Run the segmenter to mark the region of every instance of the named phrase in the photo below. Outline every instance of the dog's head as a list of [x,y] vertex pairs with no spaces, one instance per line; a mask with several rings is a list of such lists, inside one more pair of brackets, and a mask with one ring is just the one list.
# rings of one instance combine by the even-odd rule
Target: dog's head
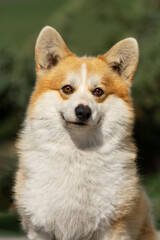
[[45,27],[41,32],[37,40],[35,51],[36,55],[36,63],[37,81],[35,89],[30,102],[29,111],[30,118],[34,116],[55,120],[62,123],[65,127],[83,130],[87,128],[95,128],[100,125],[104,124],[111,129],[116,129],[116,127],[123,125],[133,117],[132,106],[130,95],[130,88],[137,65],[138,59],[138,48],[137,41],[132,38],[128,38],[119,42],[115,45],[106,53],[97,57],[85,57],[79,58],[69,51],[69,50],[62,38],[56,30],[50,27]]

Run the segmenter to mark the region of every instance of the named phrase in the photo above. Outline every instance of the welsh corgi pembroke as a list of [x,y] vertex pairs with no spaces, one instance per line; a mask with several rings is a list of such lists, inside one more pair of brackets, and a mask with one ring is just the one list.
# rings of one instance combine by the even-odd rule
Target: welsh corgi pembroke
[[137,65],[139,53],[137,41],[130,37],[119,42],[103,55],[95,57],[78,57],[69,50],[61,36],[54,28],[46,26],[40,33],[36,43],[35,52],[37,81],[29,103],[23,129],[20,134],[17,146],[19,155],[19,163],[14,190],[15,194],[15,202],[22,221],[22,225],[27,234],[29,240],[158,240],[158,235],[155,230],[151,214],[151,209],[149,201],[140,183],[135,161],[136,157],[136,147],[132,137],[134,120],[134,113],[130,91],[132,81]]

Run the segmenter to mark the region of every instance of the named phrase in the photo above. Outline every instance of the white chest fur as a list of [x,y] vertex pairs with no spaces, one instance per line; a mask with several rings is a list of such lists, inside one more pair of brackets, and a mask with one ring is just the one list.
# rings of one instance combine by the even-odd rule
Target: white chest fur
[[[126,192],[126,181],[130,176],[130,171],[126,170],[124,166],[127,165],[126,159],[133,158],[133,154],[119,150],[109,152],[105,146],[98,149],[85,151],[78,149],[69,142],[61,143],[45,142],[37,145],[33,140],[35,135],[32,133],[28,143],[30,146],[24,153],[23,159],[25,168],[27,173],[27,179],[25,187],[21,197],[21,204],[24,208],[27,214],[31,216],[31,220],[34,225],[42,227],[49,231],[54,231],[58,235],[63,234],[64,239],[71,239],[75,234],[77,238],[81,235],[87,235],[93,233],[99,226],[104,224],[107,226],[117,210],[120,206],[122,197],[124,188]],[[123,157],[123,162],[118,160]]]
[[[33,225],[40,227],[49,232],[54,232],[58,239],[82,239],[82,236],[86,236],[91,234],[100,227],[109,226],[110,222],[121,209],[125,205],[125,201],[132,202],[128,199],[133,197],[131,193],[135,191],[136,186],[135,153],[129,143],[125,148],[123,142],[126,124],[123,126],[118,124],[119,119],[126,122],[127,117],[121,116],[122,108],[125,104],[119,100],[121,108],[117,107],[118,115],[114,113],[112,103],[112,109],[106,111],[106,120],[103,124],[103,128],[99,127],[97,131],[93,131],[83,134],[76,133],[76,137],[62,126],[60,116],[53,107],[48,116],[47,107],[43,108],[43,104],[39,104],[44,110],[44,117],[36,115],[31,121],[27,119],[20,144],[20,153],[22,157],[22,162],[23,170],[26,174],[26,180],[24,188],[19,197],[19,204],[28,217],[28,214]],[[86,143],[94,146],[93,147],[83,148],[76,147],[77,142]],[[36,112],[42,112],[40,108]],[[125,107],[126,115],[128,114]]]

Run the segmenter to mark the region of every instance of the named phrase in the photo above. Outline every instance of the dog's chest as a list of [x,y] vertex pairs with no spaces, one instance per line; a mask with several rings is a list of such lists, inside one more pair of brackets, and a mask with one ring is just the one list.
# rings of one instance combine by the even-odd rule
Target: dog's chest
[[68,239],[70,234],[88,234],[95,231],[98,227],[101,224],[105,221],[107,224],[114,213],[116,207],[113,200],[116,198],[117,190],[114,186],[113,182],[119,181],[118,176],[114,176],[114,170],[110,167],[109,169],[104,156],[102,156],[100,152],[88,152],[78,151],[70,147],[64,146],[59,147],[55,146],[46,153],[43,151],[35,151],[29,154],[33,157],[27,164],[29,173],[26,187],[23,193],[23,197],[25,204],[26,211],[32,216],[32,222],[37,225],[44,227],[49,231],[54,230],[58,232],[57,235],[64,231]]

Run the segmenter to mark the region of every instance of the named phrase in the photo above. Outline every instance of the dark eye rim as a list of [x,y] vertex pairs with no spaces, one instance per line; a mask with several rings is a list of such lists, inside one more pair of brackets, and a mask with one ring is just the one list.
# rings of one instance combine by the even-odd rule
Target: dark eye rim
[[[102,96],[104,93],[104,91],[100,88],[95,88],[92,92],[92,94],[98,97]],[[96,91],[97,89],[101,91],[101,94],[100,95],[96,94]]]
[[[74,92],[74,88],[70,85],[66,85],[62,87],[62,91],[66,94],[70,94]],[[66,87],[70,87],[71,89],[71,91],[67,92],[65,90]]]

